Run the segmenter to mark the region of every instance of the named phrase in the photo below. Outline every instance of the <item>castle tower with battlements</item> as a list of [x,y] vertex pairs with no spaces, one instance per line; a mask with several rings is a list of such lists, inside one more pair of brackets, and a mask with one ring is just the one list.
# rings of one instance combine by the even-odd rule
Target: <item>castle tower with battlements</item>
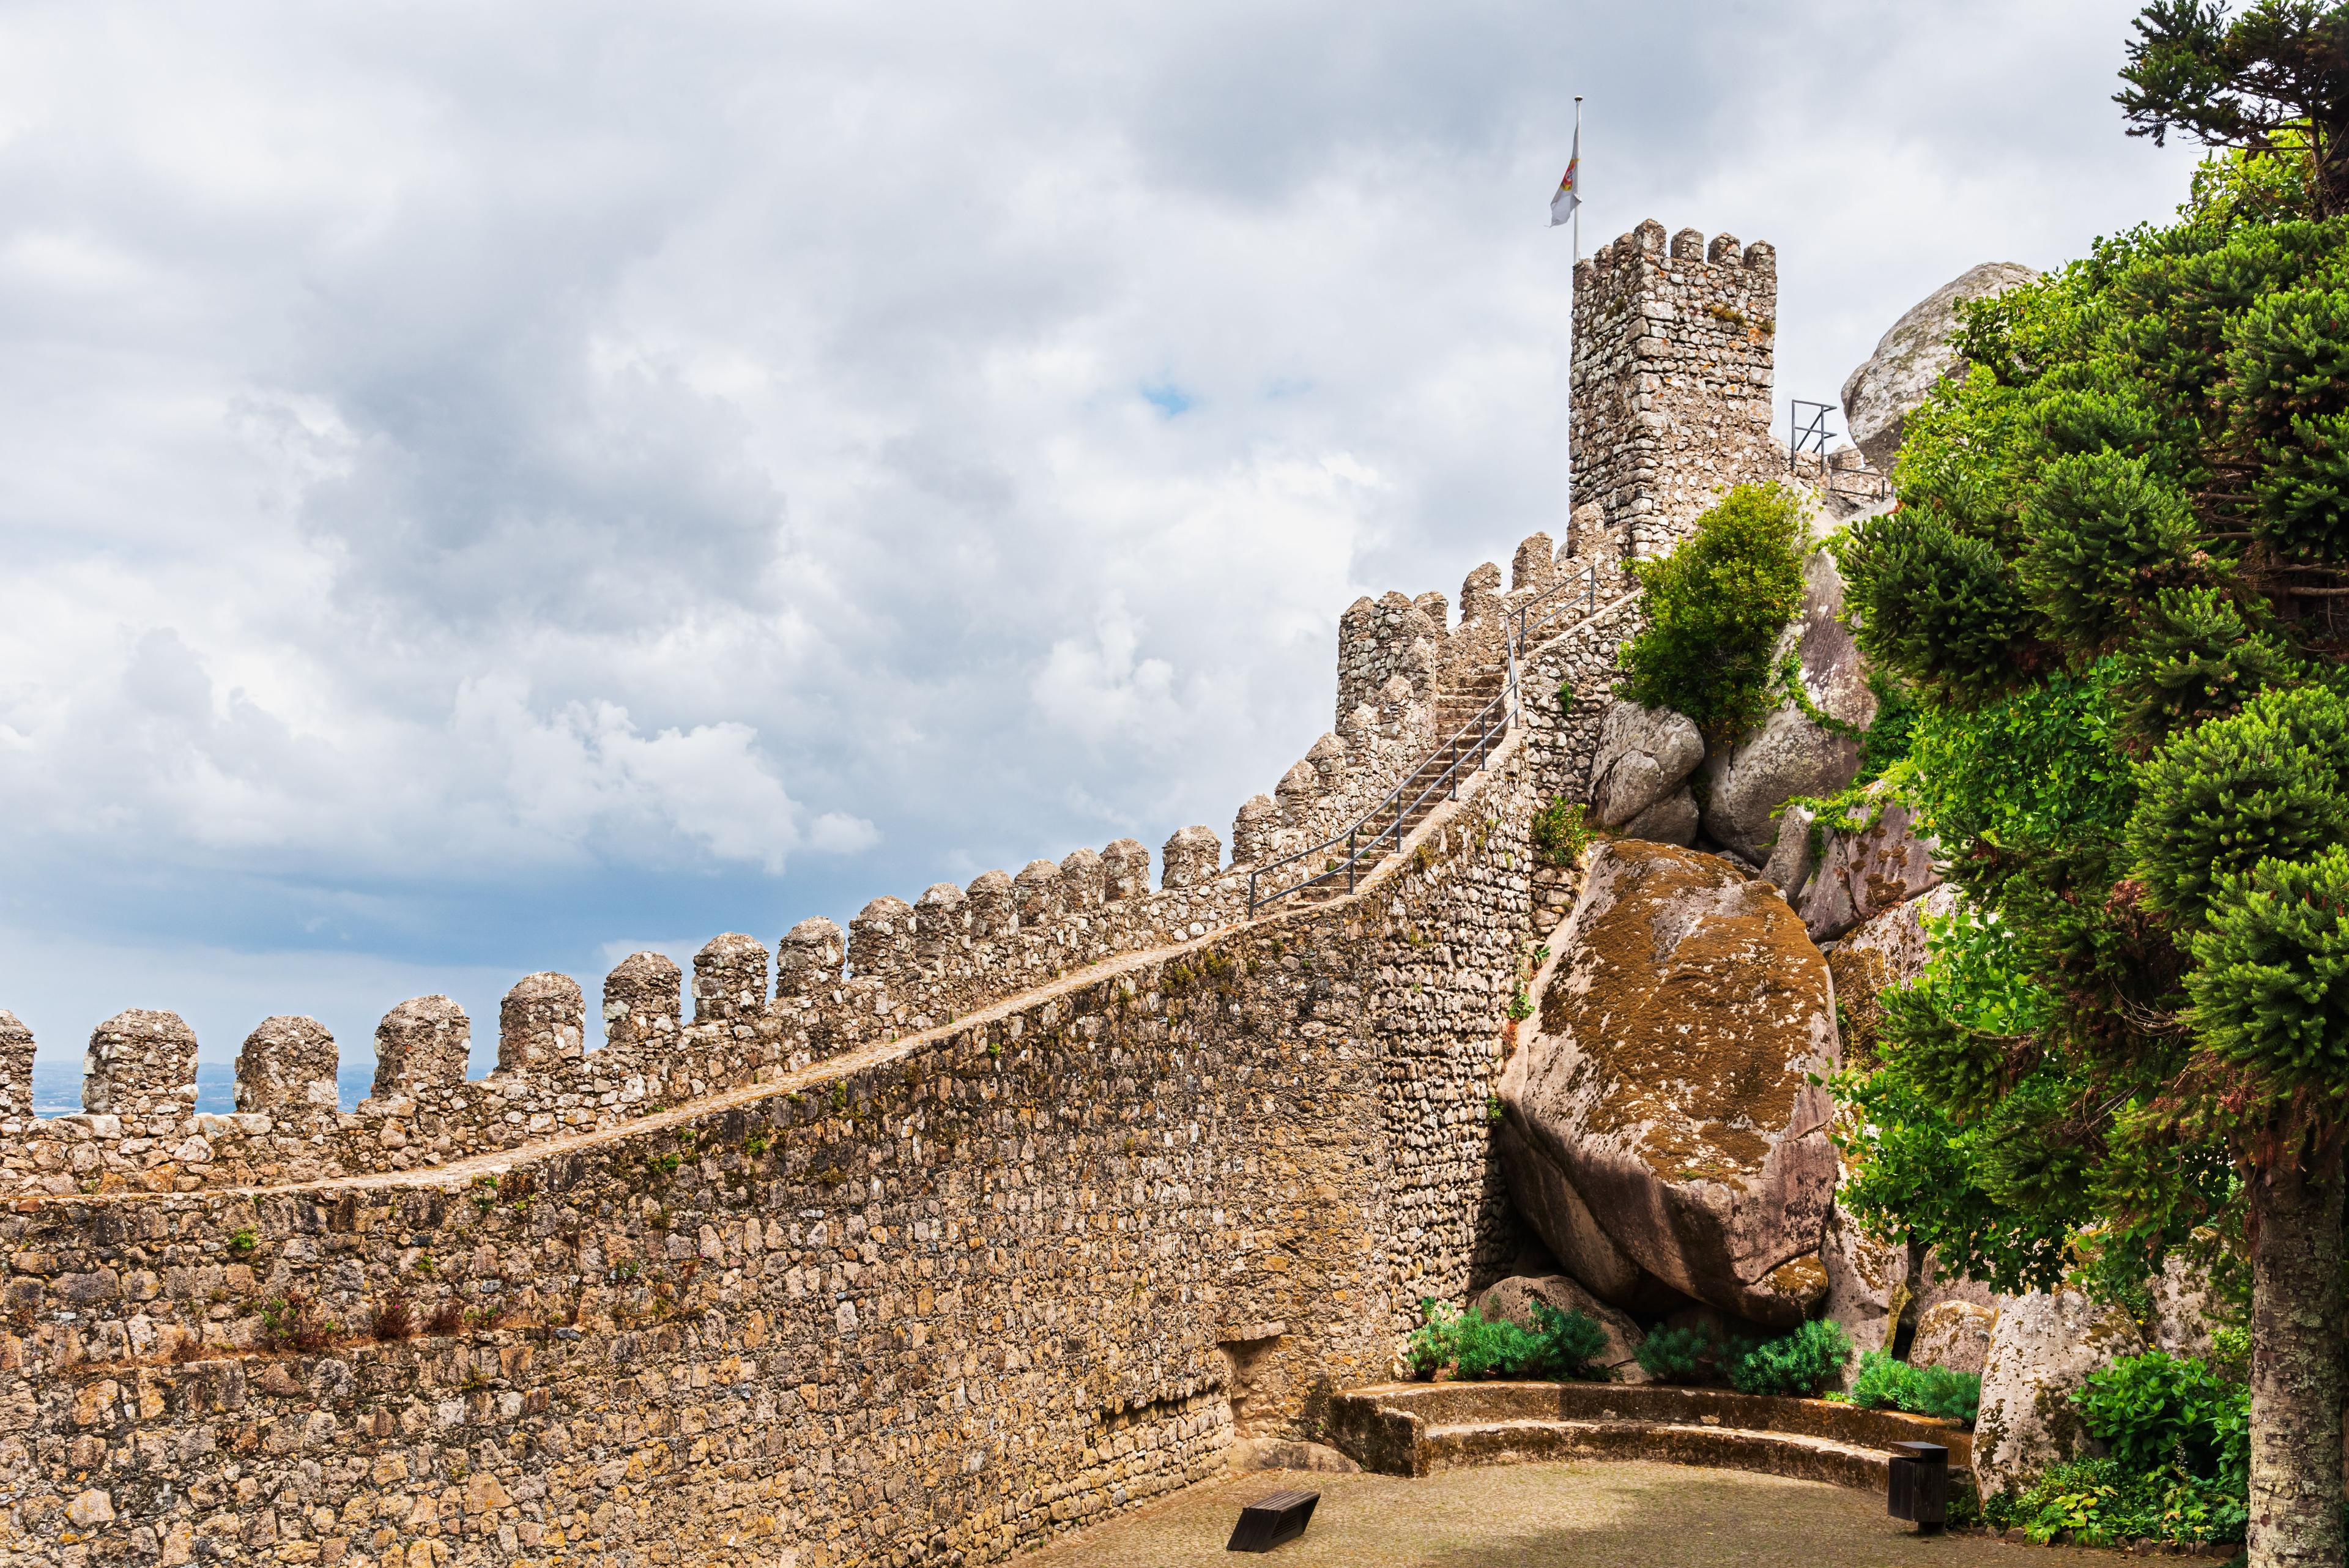
[[1574,418],[1571,452],[1575,507],[1573,554],[1651,558],[1675,545],[1701,513],[1733,485],[1783,477],[1786,458],[1771,432],[1776,282],[1775,249],[1764,242],[1744,246],[1726,233],[1708,240],[1692,227],[1671,237],[1651,219],[1576,265],[1571,376]]

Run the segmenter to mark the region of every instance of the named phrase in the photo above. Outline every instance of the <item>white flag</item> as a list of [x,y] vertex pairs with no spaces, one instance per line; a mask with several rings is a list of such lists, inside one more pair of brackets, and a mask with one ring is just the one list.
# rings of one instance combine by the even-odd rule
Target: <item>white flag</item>
[[1579,179],[1579,130],[1577,127],[1572,153],[1567,171],[1550,203],[1551,226],[1557,226],[1568,222],[1580,203]]

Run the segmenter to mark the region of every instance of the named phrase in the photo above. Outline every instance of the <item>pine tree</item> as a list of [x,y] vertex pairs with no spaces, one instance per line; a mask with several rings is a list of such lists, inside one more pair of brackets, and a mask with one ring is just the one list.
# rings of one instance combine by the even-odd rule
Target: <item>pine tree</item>
[[[1900,509],[1861,524],[1840,547],[1862,649],[1921,691],[1920,747],[1968,730],[2027,738],[2001,768],[1919,767],[1953,877],[1993,922],[1950,939],[1954,959],[1883,1019],[1884,1072],[1859,1087],[1882,1163],[1860,1181],[1883,1210],[1913,1206],[1912,1232],[2013,1282],[2046,1282],[2068,1266],[2144,1270],[2195,1225],[2230,1227],[2247,1241],[2253,1332],[2251,1562],[2258,1565],[2342,1563],[2343,1142],[2349,1130],[2349,6],[2265,0],[2231,23],[2218,5],[2167,0],[2146,9],[2121,99],[2139,132],[2176,128],[2298,168],[2294,180],[2225,164],[2173,225],[2127,234],[2060,273],[1969,310],[1960,344],[1972,368],[1916,414],[1897,472]],[[2033,744],[2098,786],[2033,794],[2013,769]],[[1929,1200],[1905,1158],[1949,1188]]]

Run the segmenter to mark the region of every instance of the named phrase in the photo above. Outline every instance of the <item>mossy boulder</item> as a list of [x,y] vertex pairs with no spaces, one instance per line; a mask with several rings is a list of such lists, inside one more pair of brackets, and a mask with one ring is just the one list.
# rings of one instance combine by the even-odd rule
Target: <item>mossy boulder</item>
[[1664,1311],[1675,1295],[1766,1325],[1791,1326],[1817,1306],[1827,1283],[1817,1254],[1839,1171],[1826,1129],[1831,1105],[1813,1075],[1833,1071],[1837,1054],[1826,964],[1775,888],[1716,857],[1659,844],[1612,840],[1592,849],[1577,908],[1550,940],[1557,956],[1537,982],[1534,1012],[1501,1080],[1503,1164],[1520,1210],[1569,1272],[1603,1300],[1633,1311]]
[[1984,1362],[1982,1397],[1972,1451],[1973,1471],[1985,1496],[2024,1486],[2046,1466],[2078,1455],[2089,1440],[2083,1416],[2069,1396],[2090,1371],[2148,1348],[2137,1326],[2121,1307],[2095,1303],[2075,1290],[2029,1293],[2004,1302],[1992,1326]]

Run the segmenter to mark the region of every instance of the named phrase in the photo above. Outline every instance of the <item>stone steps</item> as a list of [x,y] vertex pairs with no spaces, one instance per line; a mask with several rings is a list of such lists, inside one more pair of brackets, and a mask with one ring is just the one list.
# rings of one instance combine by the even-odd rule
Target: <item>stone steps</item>
[[1888,1481],[1891,1443],[1920,1440],[1947,1447],[1953,1470],[1970,1467],[1971,1434],[1951,1422],[1818,1400],[1745,1396],[1723,1389],[1648,1385],[1481,1382],[1381,1385],[1341,1391],[1330,1403],[1327,1440],[1369,1470],[1413,1477],[1447,1468],[1578,1458],[1640,1459],[1751,1470],[1882,1492]]
[[[1455,732],[1474,719],[1500,689],[1497,680],[1487,690],[1471,691],[1445,699],[1439,710],[1438,732],[1449,736],[1406,779],[1400,792],[1401,800],[1419,803],[1404,813],[1399,836],[1391,818],[1381,818],[1381,838],[1406,837],[1451,799],[1451,788],[1433,788],[1451,766],[1476,753],[1477,736],[1461,736]],[[1327,880],[1300,888],[1289,896],[1291,903],[1316,904],[1348,896],[1347,880],[1341,873]],[[1383,861],[1389,850],[1365,855],[1356,880]],[[1503,732],[1496,727],[1490,739],[1496,747]],[[1464,765],[1456,783],[1464,782],[1467,771]]]
[[1575,1459],[1634,1459],[1754,1471],[1880,1492],[1888,1487],[1889,1453],[1820,1437],[1769,1430],[1619,1419],[1525,1419],[1426,1428],[1420,1440],[1427,1472],[1472,1465],[1507,1464]]

